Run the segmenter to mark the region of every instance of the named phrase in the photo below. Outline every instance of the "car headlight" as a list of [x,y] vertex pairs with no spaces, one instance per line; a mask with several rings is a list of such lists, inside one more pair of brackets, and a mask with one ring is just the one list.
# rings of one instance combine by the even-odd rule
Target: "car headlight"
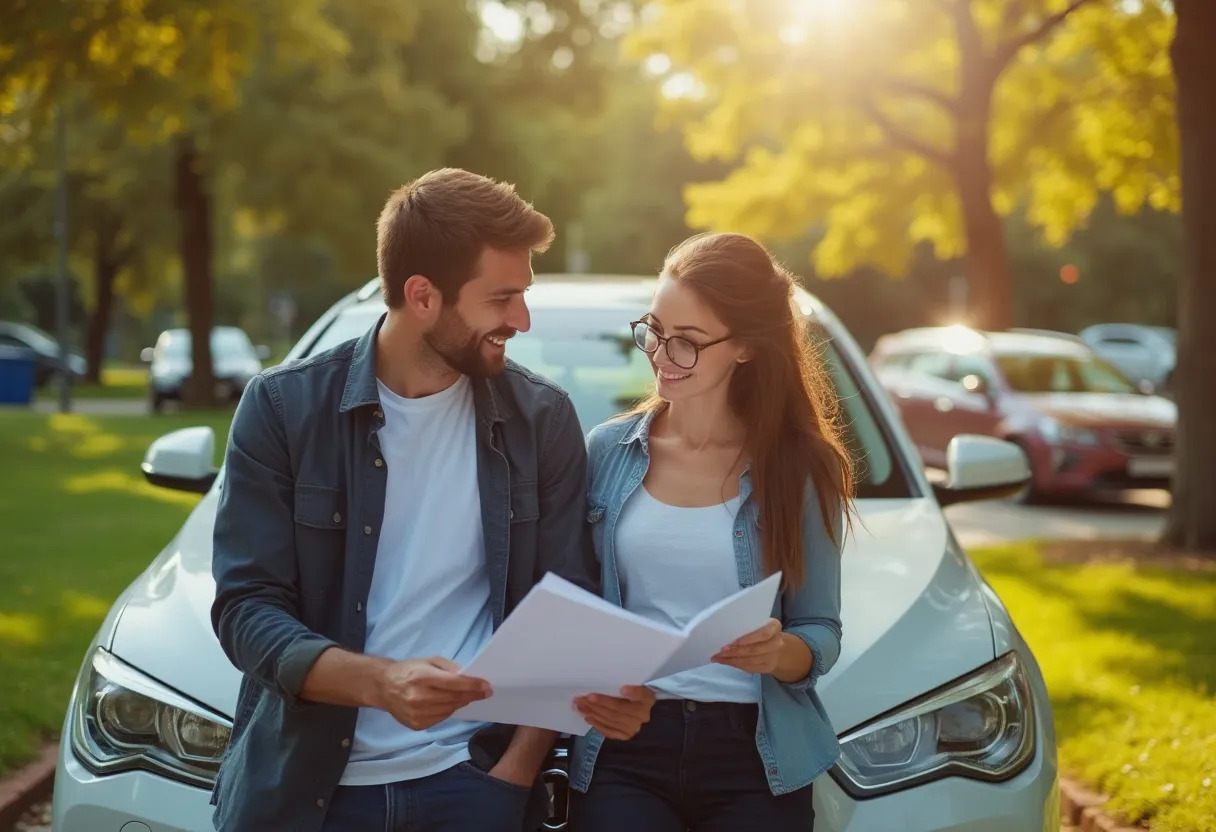
[[230,736],[230,723],[222,717],[193,702],[122,662],[103,649],[97,648],[86,662],[75,692],[72,745],[77,757],[94,772],[101,774],[134,769],[145,769],[193,785],[208,788],[212,786]]
[[987,781],[1002,781],[1017,775],[1034,757],[1036,738],[1034,702],[1025,668],[1015,653],[1010,653],[974,673],[899,708],[896,712],[856,729],[841,739],[843,755],[831,772],[842,787],[855,798],[873,797],[951,775]]
[[1100,435],[1096,431],[1062,423],[1051,417],[1043,417],[1038,424],[1038,429],[1041,436],[1050,444],[1067,444],[1087,446],[1095,446],[1101,443]]

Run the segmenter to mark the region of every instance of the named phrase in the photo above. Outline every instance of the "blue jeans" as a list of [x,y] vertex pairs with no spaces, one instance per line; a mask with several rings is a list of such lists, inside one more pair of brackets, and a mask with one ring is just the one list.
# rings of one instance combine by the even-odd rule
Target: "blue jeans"
[[574,832],[747,832],[811,832],[814,820],[811,786],[778,797],[771,793],[755,740],[758,707],[754,705],[660,700],[653,709],[651,719],[631,741],[604,741],[586,794],[572,793],[571,827]]
[[333,794],[322,832],[465,832],[472,830],[491,832],[522,832],[526,807],[532,790],[497,779],[466,762],[429,777],[375,786],[339,786]]

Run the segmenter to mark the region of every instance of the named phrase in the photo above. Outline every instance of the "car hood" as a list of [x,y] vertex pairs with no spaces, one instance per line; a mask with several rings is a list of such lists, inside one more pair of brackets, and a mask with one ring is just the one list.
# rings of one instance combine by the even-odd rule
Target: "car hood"
[[[967,559],[950,542],[949,530],[938,506],[930,500],[864,500],[843,559],[842,598],[844,636],[840,658],[831,672],[818,682],[818,689],[836,728],[840,733],[994,659],[992,626],[979,581]],[[221,650],[210,626],[210,607],[215,592],[211,572],[211,537],[217,498],[215,490],[200,503],[176,538],[124,595],[125,605],[114,631],[111,649],[117,656],[173,688],[225,715],[234,713],[239,676]]]
[[1177,410],[1173,402],[1162,397],[1133,394],[1089,393],[1046,393],[1042,394],[1022,394],[1021,398],[1028,405],[1038,411],[1068,423],[1084,427],[1149,426],[1159,428],[1171,428],[1176,424]]

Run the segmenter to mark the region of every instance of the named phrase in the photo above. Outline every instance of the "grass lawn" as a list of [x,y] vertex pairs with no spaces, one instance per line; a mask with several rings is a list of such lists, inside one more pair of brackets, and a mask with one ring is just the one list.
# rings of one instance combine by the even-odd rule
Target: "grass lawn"
[[1216,830],[1216,662],[1216,571],[1169,569],[1120,563],[1048,563],[1034,543],[974,550],[974,560],[1009,607],[1014,620],[1040,661],[1053,704],[1061,769],[1112,798],[1106,809],[1132,822],[1147,821],[1155,832],[1195,832]]
[[[102,369],[101,384],[78,383],[73,385],[72,394],[74,398],[90,399],[95,398],[145,398],[148,394],[147,366],[107,366]],[[57,400],[59,395],[57,383],[52,382],[36,393],[38,399]]]
[[93,417],[0,410],[0,458],[3,462],[0,484],[0,774],[28,760],[46,738],[59,732],[70,690],[84,652],[115,597],[139,574],[171,538],[198,500],[198,496],[153,487],[144,480],[138,466],[150,441],[173,429],[207,423],[216,429],[217,462],[227,436],[231,413],[173,414],[156,417]]

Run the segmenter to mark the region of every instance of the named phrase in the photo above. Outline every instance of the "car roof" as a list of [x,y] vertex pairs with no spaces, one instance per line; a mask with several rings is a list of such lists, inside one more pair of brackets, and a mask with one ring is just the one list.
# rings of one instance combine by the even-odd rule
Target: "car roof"
[[1049,355],[1085,358],[1093,354],[1088,346],[1073,335],[1042,330],[1013,330],[1005,332],[988,332],[961,326],[915,328],[885,336],[881,340],[881,351],[905,351],[919,348],[941,350],[958,354],[984,353],[993,354]]
[[[527,295],[528,306],[536,308],[602,308],[606,306],[633,307],[649,306],[658,277],[654,275],[540,273],[535,275],[533,284]],[[795,288],[795,300],[805,315],[823,315],[824,308],[818,299],[800,287]],[[353,294],[356,302],[382,304],[379,278],[374,278]]]

